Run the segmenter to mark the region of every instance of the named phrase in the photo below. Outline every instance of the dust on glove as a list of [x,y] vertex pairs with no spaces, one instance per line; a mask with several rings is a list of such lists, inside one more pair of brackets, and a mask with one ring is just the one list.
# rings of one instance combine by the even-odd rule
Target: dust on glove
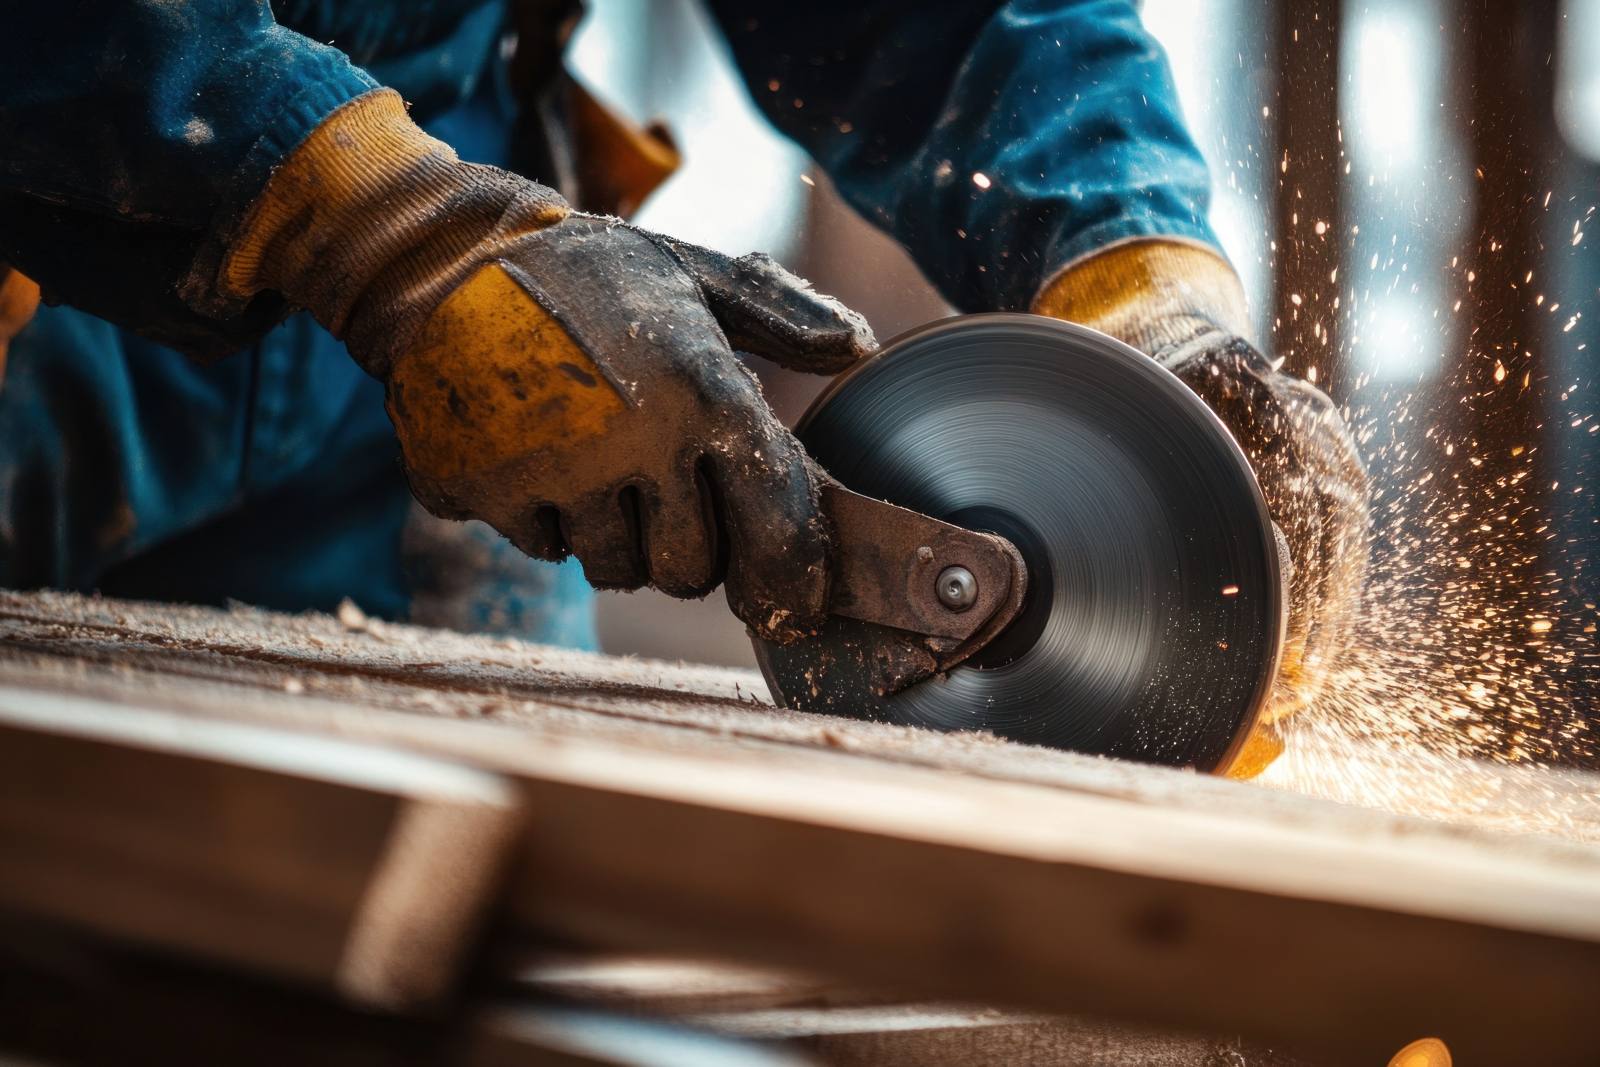
[[1236,777],[1254,777],[1282,751],[1280,723],[1318,695],[1334,658],[1350,644],[1366,576],[1369,545],[1369,512],[1365,469],[1351,435],[1329,397],[1314,386],[1276,370],[1251,342],[1244,293],[1230,265],[1211,248],[1171,240],[1141,239],[1118,244],[1067,267],[1041,291],[1033,310],[1099,329],[1153,356],[1203,398],[1232,432],[1252,466],[1274,521],[1287,544],[1292,565],[1286,640],[1273,695],[1254,734],[1227,773]]
[[575,554],[597,587],[630,589],[649,584],[678,597],[702,596],[725,580],[733,610],[762,637],[783,641],[813,632],[825,616],[830,534],[818,508],[819,470],[770,411],[733,347],[802,371],[836,373],[875,347],[866,322],[761,255],[733,259],[604,218],[574,213],[553,190],[501,170],[465,163],[410,122],[398,94],[380,89],[340,107],[288,156],[251,207],[223,260],[219,289],[238,298],[269,288],[308,310],[384,383],[412,489],[428,510],[448,518],[482,518],[530,555],[552,560]]

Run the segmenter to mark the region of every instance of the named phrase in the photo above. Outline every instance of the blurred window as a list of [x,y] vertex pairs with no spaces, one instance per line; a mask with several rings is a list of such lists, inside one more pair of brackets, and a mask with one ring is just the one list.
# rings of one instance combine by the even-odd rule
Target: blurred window
[[1471,212],[1469,167],[1464,148],[1452,133],[1454,116],[1446,106],[1442,24],[1445,14],[1437,0],[1386,0],[1376,4],[1346,4],[1342,46],[1341,121],[1346,169],[1344,215],[1348,231],[1345,284],[1341,286],[1347,326],[1344,339],[1348,364],[1365,382],[1417,382],[1441,373],[1461,313],[1446,303],[1447,277]]
[[1576,150],[1588,159],[1600,162],[1600,0],[1565,0],[1561,8],[1561,19],[1558,30],[1558,52],[1556,98],[1556,120],[1562,136]]

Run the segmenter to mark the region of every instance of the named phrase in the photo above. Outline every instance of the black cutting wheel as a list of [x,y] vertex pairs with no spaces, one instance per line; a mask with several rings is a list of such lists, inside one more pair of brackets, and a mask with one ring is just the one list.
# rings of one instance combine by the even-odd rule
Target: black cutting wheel
[[968,662],[899,693],[878,697],[841,651],[873,624],[833,616],[818,636],[786,647],[756,640],[756,654],[775,697],[784,707],[947,730],[985,730],[1021,742],[1212,771],[1227,766],[1269,694],[1282,640],[1285,599],[1271,519],[1245,457],[1223,424],[1195,394],[1148,356],[1095,331],[1035,315],[991,314],[948,320],[907,333],[836,380],[809,410],[796,430],[808,451],[851,490],[976,530],[1001,534],[1017,545],[1029,567],[1028,601],[1013,626]]

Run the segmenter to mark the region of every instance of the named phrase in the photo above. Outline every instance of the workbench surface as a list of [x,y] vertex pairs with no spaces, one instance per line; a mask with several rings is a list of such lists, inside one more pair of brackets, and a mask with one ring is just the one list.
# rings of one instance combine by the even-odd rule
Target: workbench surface
[[[107,931],[292,973],[378,1004],[435,995],[484,921],[595,948],[706,955],[786,967],[1025,1011],[1085,1013],[1292,1044],[1328,1063],[1375,1063],[1424,1033],[1445,1037],[1462,1063],[1585,1062],[1599,1056],[1600,849],[1590,844],[1595,783],[1585,775],[1465,768],[1477,791],[1455,819],[1427,819],[1297,795],[1282,777],[1274,788],[1012,744],[981,734],[945,734],[775,710],[754,673],[599,656],[376,622],[350,609],[337,618],[145,605],[54,594],[0,594],[0,762],[0,852],[0,904],[94,925],[96,899],[69,900],[24,869],[64,871],[63,839],[88,854],[108,838],[90,807],[45,803],[31,788],[77,796],[116,785],[107,763],[88,786],[71,784],[84,759],[51,754],[56,743],[127,749],[346,790],[305,801],[307,812],[347,811],[352,841],[338,887],[322,886],[285,843],[281,870],[259,855],[236,857],[254,884],[280,882],[316,905],[325,936],[291,952],[125,904]],[[215,776],[195,778],[194,797],[237,801],[204,805],[216,835],[274,826],[286,843],[297,794],[288,789],[267,810]],[[415,915],[455,915],[421,943]],[[1512,834],[1491,828],[1512,824],[1548,831]]]

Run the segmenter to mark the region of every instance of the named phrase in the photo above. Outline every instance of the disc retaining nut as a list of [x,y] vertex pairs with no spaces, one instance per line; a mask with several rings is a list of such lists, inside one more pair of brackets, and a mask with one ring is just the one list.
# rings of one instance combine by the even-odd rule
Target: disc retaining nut
[[964,611],[972,607],[978,597],[978,584],[974,575],[965,567],[954,565],[946,568],[940,572],[936,584],[936,592],[941,603],[950,610],[958,612]]

